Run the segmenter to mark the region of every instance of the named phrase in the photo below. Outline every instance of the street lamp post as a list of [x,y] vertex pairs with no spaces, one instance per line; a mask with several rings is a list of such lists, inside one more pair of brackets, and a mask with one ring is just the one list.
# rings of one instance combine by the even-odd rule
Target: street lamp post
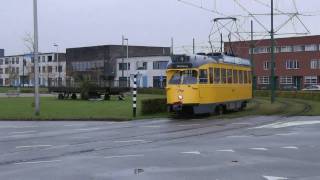
[[275,45],[274,38],[274,27],[273,20],[274,22],[273,15],[273,0],[271,0],[271,29],[270,33],[271,39],[271,99],[271,103],[274,103],[275,99],[275,72],[274,68],[275,62],[275,56],[274,49]]
[[60,80],[60,76],[61,78],[60,74],[60,70],[59,67],[60,69],[59,55],[59,45],[56,43],[55,42],[53,46],[56,47],[56,53],[58,68],[57,67],[58,73],[58,86],[60,86],[61,85]]
[[38,54],[38,25],[37,4],[37,0],[33,0],[33,9],[34,27],[34,63],[35,69],[34,67],[35,77],[35,90],[34,94],[35,102],[35,114],[36,116],[40,115],[40,106],[39,89],[39,76],[38,59],[39,61]]

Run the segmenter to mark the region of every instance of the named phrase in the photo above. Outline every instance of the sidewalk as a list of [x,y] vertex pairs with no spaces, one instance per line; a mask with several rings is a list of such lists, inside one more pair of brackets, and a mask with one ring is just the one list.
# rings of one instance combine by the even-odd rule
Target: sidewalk
[[[32,97],[35,95],[32,93],[20,93],[19,96],[17,96],[18,97]],[[58,95],[54,94],[40,94],[40,97],[55,97]],[[7,93],[0,93],[0,98],[1,98],[16,97],[16,96],[9,96],[8,97]]]

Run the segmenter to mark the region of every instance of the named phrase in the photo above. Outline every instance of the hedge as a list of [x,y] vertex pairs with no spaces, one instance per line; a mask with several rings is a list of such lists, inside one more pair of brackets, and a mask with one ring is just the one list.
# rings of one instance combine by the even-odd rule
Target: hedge
[[[276,91],[276,95],[277,97],[290,98],[295,98],[309,100],[315,100],[320,101],[320,92],[312,91]],[[270,96],[270,91],[262,90],[259,90],[255,91],[255,96],[259,96],[266,97]]]
[[164,95],[166,94],[165,89],[157,88],[139,88],[138,90],[138,94],[151,94]]
[[141,109],[141,113],[144,115],[159,113],[162,113],[167,111],[167,102],[165,98],[160,98],[162,99],[152,99],[142,100]]

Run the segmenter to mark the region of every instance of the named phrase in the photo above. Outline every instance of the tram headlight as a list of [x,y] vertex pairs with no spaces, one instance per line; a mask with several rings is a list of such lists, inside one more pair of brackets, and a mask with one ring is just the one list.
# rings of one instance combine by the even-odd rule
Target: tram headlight
[[183,100],[183,96],[182,95],[178,95],[178,98],[180,101]]

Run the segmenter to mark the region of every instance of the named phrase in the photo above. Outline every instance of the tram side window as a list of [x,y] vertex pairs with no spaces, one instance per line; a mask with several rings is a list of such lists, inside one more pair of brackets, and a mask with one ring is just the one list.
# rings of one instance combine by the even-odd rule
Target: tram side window
[[236,83],[234,84],[238,83],[238,70],[233,70],[233,83]]
[[227,69],[227,80],[229,84],[232,84],[232,70],[231,69]]
[[184,71],[183,71],[182,75],[183,83],[181,84],[197,84],[197,71],[193,70],[186,70]]
[[249,76],[248,80],[249,78],[249,84],[253,83],[252,82],[252,72],[250,70],[248,73],[248,78]]
[[243,82],[243,71],[240,70],[239,73],[239,83],[242,84]]
[[227,80],[226,75],[226,69],[221,69],[221,72],[222,84],[226,84]]
[[214,75],[213,68],[209,68],[209,79],[211,85],[213,83]]
[[244,83],[247,84],[248,82],[248,71],[244,71]]
[[206,69],[201,69],[200,71],[199,78],[199,82],[200,84],[204,84],[208,83],[208,73]]
[[219,84],[221,82],[220,77],[220,68],[214,68],[214,82],[215,84]]

